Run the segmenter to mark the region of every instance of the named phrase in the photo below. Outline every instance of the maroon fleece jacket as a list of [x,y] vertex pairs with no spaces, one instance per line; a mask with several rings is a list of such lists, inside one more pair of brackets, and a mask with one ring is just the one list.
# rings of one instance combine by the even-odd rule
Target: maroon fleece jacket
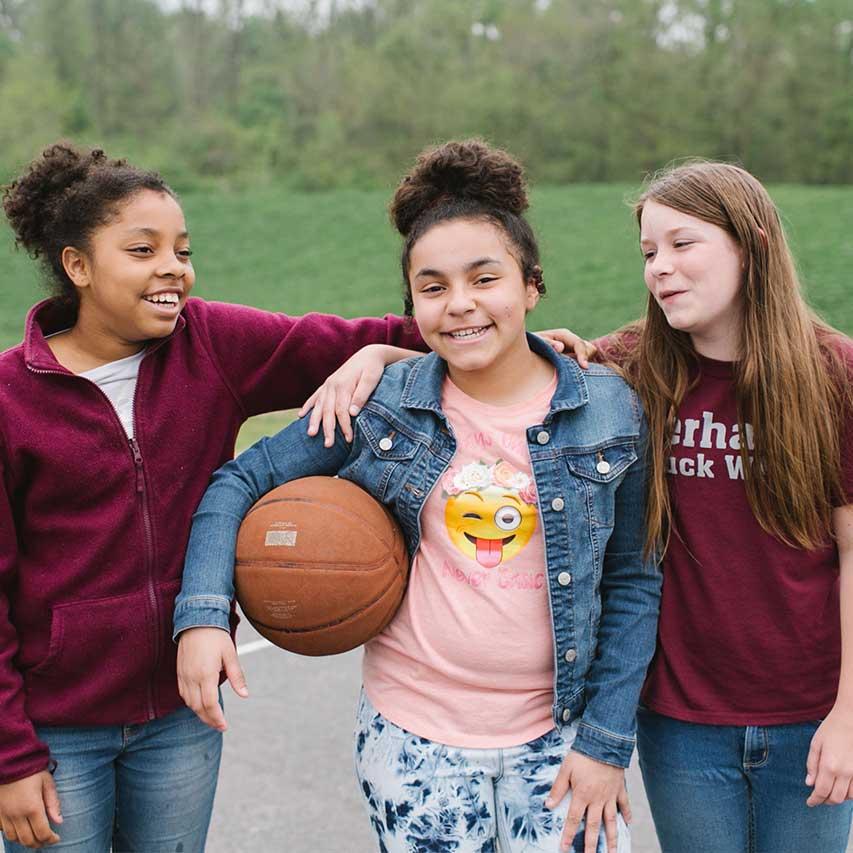
[[214,471],[232,457],[238,428],[252,414],[299,406],[325,377],[362,346],[374,342],[424,348],[416,332],[397,318],[347,320],[317,313],[295,318],[234,305],[189,299],[171,337],[152,342],[140,366],[134,405],[136,438],[130,442],[110,402],[95,384],[62,368],[45,342],[45,335],[71,326],[74,318],[49,299],[30,310],[23,343],[0,354],[0,783],[12,782],[43,770],[49,763],[48,749],[37,737],[33,725],[74,726],[141,723],[164,715],[182,706],[176,683],[176,648],[170,638],[173,601],[178,591],[191,517]]

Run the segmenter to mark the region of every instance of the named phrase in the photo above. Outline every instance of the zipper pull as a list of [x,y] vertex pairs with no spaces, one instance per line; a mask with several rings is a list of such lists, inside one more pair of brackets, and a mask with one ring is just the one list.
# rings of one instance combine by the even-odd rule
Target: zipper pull
[[135,440],[132,438],[128,440],[132,451],[136,472],[136,486],[137,492],[142,493],[144,490],[144,486],[142,470],[143,461],[139,447]]

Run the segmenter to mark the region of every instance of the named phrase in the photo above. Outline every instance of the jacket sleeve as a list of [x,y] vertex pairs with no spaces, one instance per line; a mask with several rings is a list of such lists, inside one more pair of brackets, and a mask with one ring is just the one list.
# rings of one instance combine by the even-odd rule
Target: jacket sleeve
[[198,508],[194,515],[186,554],[181,591],[177,598],[174,613],[173,639],[187,628],[205,626],[229,629],[230,604],[234,596],[233,578],[237,535],[244,516],[255,502],[275,487],[298,478],[315,475],[332,475],[342,468],[352,449],[338,431],[333,448],[324,448],[322,433],[314,437],[307,436],[305,420],[297,420],[272,437],[265,437],[215,472]]
[[599,761],[616,766],[628,767],[635,743],[635,715],[647,668],[655,650],[660,600],[661,576],[657,555],[644,556],[647,485],[647,425],[642,418],[637,461],[630,467],[617,490],[614,511],[615,524],[604,555],[601,587],[602,605],[596,653],[587,677],[587,701],[572,749]]
[[49,761],[48,747],[37,738],[34,728],[25,711],[25,696],[22,677],[14,662],[18,647],[17,633],[10,617],[10,592],[16,581],[18,545],[6,474],[3,462],[3,449],[0,443],[0,785],[22,779],[46,769]]
[[383,318],[346,319],[338,316],[313,313],[297,317],[231,304],[191,300],[194,304],[190,320],[203,326],[202,333],[221,376],[242,408],[246,417],[265,412],[299,407],[327,377],[357,351],[368,344],[386,344],[423,351],[427,350],[414,324],[399,316],[387,315]]

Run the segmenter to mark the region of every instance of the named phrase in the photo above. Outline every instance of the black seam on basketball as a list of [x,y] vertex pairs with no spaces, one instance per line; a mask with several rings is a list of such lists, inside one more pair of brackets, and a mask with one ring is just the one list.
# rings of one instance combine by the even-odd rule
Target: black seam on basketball
[[293,635],[322,630],[340,625],[360,615],[370,609],[388,595],[393,586],[393,581],[386,589],[371,601],[359,609],[351,612],[345,617],[329,622],[316,625],[309,628],[295,629],[284,628],[270,625],[246,614],[252,624],[263,627],[268,630],[284,634],[289,634]]
[[[369,520],[351,511],[332,504],[323,504],[322,508],[359,521],[364,525],[364,529],[374,537],[379,542],[387,547],[388,543],[384,539],[380,538],[372,528]],[[315,499],[300,498],[294,497],[287,497],[285,498],[277,498],[269,500],[263,503],[258,502],[248,511],[244,517],[244,521],[253,513],[269,506],[279,503],[294,503],[308,504],[313,503]],[[373,498],[389,518],[393,519],[386,507]],[[398,524],[395,520],[393,524]]]

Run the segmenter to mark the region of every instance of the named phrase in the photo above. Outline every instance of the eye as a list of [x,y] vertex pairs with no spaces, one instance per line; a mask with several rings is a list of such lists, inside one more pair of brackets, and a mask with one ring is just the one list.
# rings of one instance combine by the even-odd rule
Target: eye
[[432,284],[426,286],[422,288],[420,292],[424,294],[432,295],[437,294],[443,291],[443,286],[439,284]]
[[153,254],[153,249],[149,246],[136,246],[130,248],[129,251],[135,254],[146,255]]
[[177,251],[177,255],[183,259],[188,260],[193,254],[192,250],[188,249],[184,249]]
[[679,240],[674,243],[675,248],[681,248],[686,247],[693,244],[694,241],[688,240]]
[[498,279],[494,276],[482,276],[476,280],[476,284],[481,285],[486,285]]
[[497,510],[494,516],[494,522],[497,527],[504,531],[510,531],[516,529],[521,523],[522,518],[519,510],[512,506],[503,506]]
[[468,518],[480,520],[482,519],[482,516],[476,513],[465,513],[462,518]]
[[647,262],[653,258],[656,253],[652,250],[647,250],[642,252],[643,259]]

